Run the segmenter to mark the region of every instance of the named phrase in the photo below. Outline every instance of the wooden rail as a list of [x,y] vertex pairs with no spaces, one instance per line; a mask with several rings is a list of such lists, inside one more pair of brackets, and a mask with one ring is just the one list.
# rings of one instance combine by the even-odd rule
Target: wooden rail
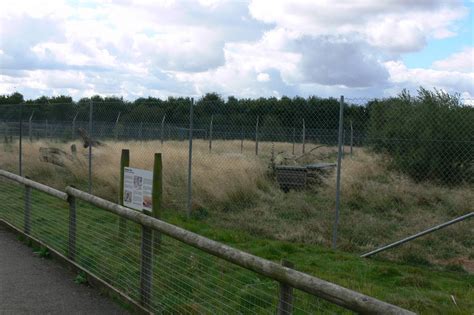
[[0,176],[2,176],[16,182],[43,192],[53,196],[62,200],[67,201],[68,197],[66,193],[45,185],[31,180],[21,176],[2,170],[0,170]]

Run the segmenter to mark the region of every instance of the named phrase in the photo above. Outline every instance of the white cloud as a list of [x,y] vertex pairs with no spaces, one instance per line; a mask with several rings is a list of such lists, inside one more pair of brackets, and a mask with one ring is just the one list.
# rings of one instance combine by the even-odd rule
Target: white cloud
[[469,93],[470,95],[474,95],[474,72],[465,73],[441,70],[417,68],[413,69],[407,68],[401,61],[390,61],[385,63],[390,74],[390,80],[396,87],[403,88],[415,89],[421,86],[428,88],[439,88],[451,93],[457,92],[460,93]]
[[270,75],[267,73],[259,73],[257,76],[257,81],[262,82],[266,82],[270,81]]
[[329,35],[335,34],[354,37],[360,37],[373,45],[395,53],[419,50],[429,37],[441,38],[454,35],[454,31],[450,27],[452,22],[466,15],[467,11],[462,5],[462,1],[450,0],[403,1],[397,0],[343,0],[335,1],[323,0],[319,1],[305,0],[286,1],[282,0],[274,0],[270,6],[266,0],[253,0],[249,6],[252,17],[267,23],[303,34],[312,36]]
[[469,72],[471,73],[474,72],[474,47],[469,47],[460,52],[455,53],[446,58],[446,59],[435,61],[432,66],[435,69],[448,71]]

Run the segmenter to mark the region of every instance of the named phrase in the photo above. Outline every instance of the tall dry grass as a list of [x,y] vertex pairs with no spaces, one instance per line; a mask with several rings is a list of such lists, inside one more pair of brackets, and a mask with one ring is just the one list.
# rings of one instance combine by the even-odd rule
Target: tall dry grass
[[[92,160],[94,192],[103,197],[115,201],[118,194],[121,149],[130,149],[132,167],[152,170],[154,153],[162,153],[163,164],[164,200],[168,207],[181,207],[185,204],[186,196],[188,161],[188,150],[186,142],[168,141],[162,146],[159,141],[128,141],[126,142],[105,142],[103,146],[94,147]],[[194,145],[195,153],[193,157],[193,199],[196,206],[217,206],[236,194],[247,193],[252,194],[257,188],[257,183],[264,175],[266,167],[261,159],[256,159],[248,154],[232,153],[220,153],[228,149],[227,145],[217,145],[213,153],[209,154],[206,141],[196,141]],[[41,141],[23,143],[23,166],[24,174],[34,179],[57,188],[61,189],[70,184],[86,187],[88,170],[88,149],[82,147],[79,142],[58,143]],[[70,154],[70,148],[74,143],[77,148],[77,153],[74,159],[63,158],[64,167],[41,161],[40,156],[40,148],[58,148]],[[0,160],[0,167],[14,171],[18,169],[18,145],[14,145],[3,151]]]

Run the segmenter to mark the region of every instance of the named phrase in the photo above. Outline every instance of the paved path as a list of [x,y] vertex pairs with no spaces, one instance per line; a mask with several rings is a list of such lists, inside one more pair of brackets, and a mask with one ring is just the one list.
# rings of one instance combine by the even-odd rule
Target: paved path
[[102,296],[92,288],[74,283],[75,274],[64,268],[54,261],[40,258],[29,248],[16,239],[15,235],[0,225],[0,314],[125,314],[127,313],[113,302]]

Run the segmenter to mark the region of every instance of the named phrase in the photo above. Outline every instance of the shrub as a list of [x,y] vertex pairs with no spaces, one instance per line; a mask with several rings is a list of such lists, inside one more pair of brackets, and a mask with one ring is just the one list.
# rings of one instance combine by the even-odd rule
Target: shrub
[[416,181],[432,180],[448,184],[455,184],[465,182],[474,183],[474,108],[461,104],[458,96],[445,93],[437,90],[431,92],[420,87],[418,97],[412,97],[408,92],[404,91],[396,98],[379,101],[374,101],[369,104],[370,112],[369,135],[371,145],[375,151],[387,153],[390,157],[393,167],[409,175]]

